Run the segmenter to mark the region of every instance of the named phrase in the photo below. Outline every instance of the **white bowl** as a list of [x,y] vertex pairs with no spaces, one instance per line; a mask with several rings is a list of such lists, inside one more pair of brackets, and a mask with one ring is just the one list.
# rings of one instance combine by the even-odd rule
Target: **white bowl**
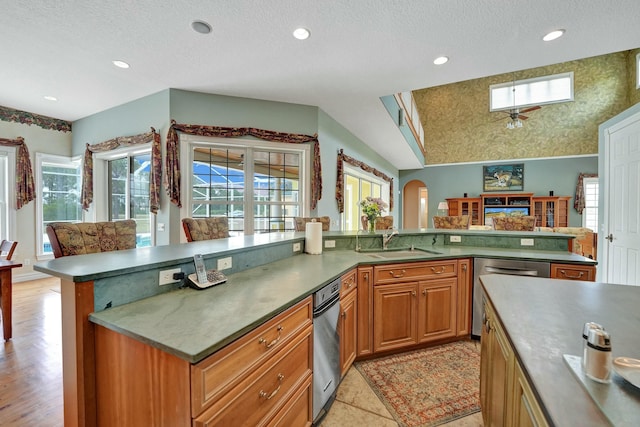
[[618,357],[613,360],[613,367],[617,374],[621,376],[626,380],[635,386],[640,388],[640,360],[632,358],[626,357]]

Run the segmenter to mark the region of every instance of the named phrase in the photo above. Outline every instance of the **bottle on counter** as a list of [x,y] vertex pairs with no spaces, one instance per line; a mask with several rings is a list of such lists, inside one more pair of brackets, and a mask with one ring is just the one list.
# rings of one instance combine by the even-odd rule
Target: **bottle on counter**
[[611,341],[609,333],[601,329],[590,329],[588,334],[586,360],[585,365],[585,372],[586,376],[598,382],[607,383],[611,381],[612,358],[611,345]]
[[582,336],[583,340],[582,367],[584,371],[586,369],[587,349],[588,336],[591,329],[595,329],[604,330],[603,326],[597,323],[593,322],[588,322],[584,324]]

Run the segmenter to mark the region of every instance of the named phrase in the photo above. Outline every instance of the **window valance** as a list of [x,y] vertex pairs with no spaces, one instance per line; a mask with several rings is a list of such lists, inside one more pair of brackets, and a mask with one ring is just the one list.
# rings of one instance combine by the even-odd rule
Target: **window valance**
[[389,182],[389,211],[393,210],[394,203],[393,192],[393,179],[382,172],[356,159],[344,154],[343,149],[340,149],[337,157],[337,172],[336,193],[336,197],[339,213],[344,213],[344,162],[361,169],[388,182]]
[[322,193],[322,179],[319,142],[316,134],[312,136],[308,135],[286,133],[247,127],[240,128],[183,124],[177,124],[173,119],[168,132],[166,143],[166,155],[165,162],[166,172],[164,182],[165,191],[174,205],[181,207],[180,192],[180,169],[178,139],[177,131],[191,135],[228,138],[247,136],[252,136],[266,141],[297,144],[304,143],[313,143],[313,168],[311,198],[310,204],[311,209],[315,209]]
[[4,146],[17,147],[16,164],[16,209],[20,209],[31,201],[35,199],[35,188],[32,168],[28,149],[23,137],[17,137],[15,140],[0,138],[0,145]]
[[159,209],[159,200],[162,168],[160,140],[160,134],[151,126],[151,131],[146,133],[130,136],[118,137],[92,145],[86,144],[86,148],[84,156],[82,183],[82,208],[87,211],[93,200],[93,153],[107,152],[119,148],[152,142],[151,159],[150,178],[149,182],[150,188],[150,212],[156,214]]

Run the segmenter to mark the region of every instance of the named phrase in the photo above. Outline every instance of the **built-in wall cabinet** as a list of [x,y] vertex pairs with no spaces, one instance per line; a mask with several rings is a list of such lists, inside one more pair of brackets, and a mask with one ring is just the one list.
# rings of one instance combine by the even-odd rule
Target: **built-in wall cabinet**
[[536,227],[568,227],[569,203],[571,196],[536,196],[532,193],[484,193],[477,197],[447,198],[450,216],[461,216],[466,215],[470,216],[470,225],[480,225],[490,223],[489,219],[493,216],[512,215],[536,216]]

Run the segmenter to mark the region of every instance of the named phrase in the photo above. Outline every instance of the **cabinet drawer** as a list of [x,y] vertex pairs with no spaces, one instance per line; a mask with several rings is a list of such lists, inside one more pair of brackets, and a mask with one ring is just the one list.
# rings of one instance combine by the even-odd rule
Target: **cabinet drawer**
[[356,275],[357,271],[355,269],[342,276],[341,281],[341,285],[340,298],[343,298],[352,291],[354,291],[357,287],[357,279]]
[[272,360],[251,374],[235,388],[215,401],[213,405],[194,420],[193,427],[230,426],[256,426],[273,417],[291,397],[305,379],[311,375],[313,341],[312,336],[312,329],[310,325],[307,330],[288,343],[275,354]]
[[311,426],[313,413],[312,410],[313,405],[312,384],[312,376],[309,375],[292,397],[272,420],[268,424],[269,427],[273,427],[280,426],[284,427],[297,426]]
[[374,267],[374,284],[395,283],[408,280],[421,280],[433,278],[449,277],[453,277],[457,275],[457,259],[447,260],[423,262],[412,263],[394,264],[382,265]]
[[312,299],[309,297],[224,348],[201,362],[191,367],[192,388],[191,392],[192,406],[192,416],[196,416],[220,397],[244,379],[245,375],[253,372],[278,350],[282,348],[300,331],[306,327],[312,325]]
[[551,264],[551,277],[557,279],[589,281],[595,281],[595,266],[563,264]]

